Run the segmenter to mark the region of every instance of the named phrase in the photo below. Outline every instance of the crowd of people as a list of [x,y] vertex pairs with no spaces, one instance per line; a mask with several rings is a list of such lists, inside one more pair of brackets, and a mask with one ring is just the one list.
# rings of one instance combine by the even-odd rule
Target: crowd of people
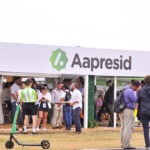
[[[5,104],[7,104],[9,110],[11,110],[11,117],[12,121],[14,120],[16,109],[17,104],[20,104],[20,110],[17,121],[17,132],[19,129],[19,125],[23,126],[23,130],[24,134],[27,134],[27,130],[30,122],[31,123],[32,122],[33,135],[34,134],[36,134],[42,126],[43,131],[47,131],[46,126],[47,122],[51,122],[53,130],[54,129],[61,129],[63,124],[65,124],[66,128],[66,130],[71,130],[73,122],[75,126],[77,135],[78,134],[80,134],[82,125],[81,112],[83,104],[83,100],[84,80],[81,76],[75,81],[77,82],[73,82],[70,80],[64,80],[63,82],[59,82],[57,83],[57,87],[51,91],[48,89],[48,85],[46,84],[40,85],[40,86],[36,83],[35,79],[27,79],[26,82],[21,82],[21,78],[19,77],[15,77],[13,83],[6,83],[5,82],[3,91],[2,98]],[[40,124],[43,122],[43,125]]]
[[[81,129],[83,125],[84,101],[84,78],[80,77],[74,82],[71,80],[65,80],[62,82],[58,82],[56,88],[50,91],[47,84],[43,84],[39,86],[34,79],[27,79],[26,82],[21,82],[21,77],[15,77],[14,82],[10,83],[5,83],[3,87],[2,99],[4,99],[7,105],[9,110],[11,110],[11,117],[13,121],[14,119],[16,108],[17,103],[21,104],[20,105],[20,110],[17,121],[17,129],[18,131],[19,125],[23,125],[23,131],[25,135],[28,129],[29,123],[32,122],[33,135],[37,133],[41,127],[44,131],[48,130],[46,128],[47,121],[51,123],[53,129],[61,129],[63,124],[66,126],[66,130],[71,130],[73,122],[75,126],[76,133],[80,134],[82,130]],[[138,108],[138,112],[137,117],[142,123],[144,131],[144,135],[145,139],[146,147],[150,148],[149,135],[150,107],[150,103],[149,99],[150,95],[150,76],[147,76],[140,82],[136,80],[131,80],[131,83],[123,88],[124,92],[124,99],[126,106],[124,110],[118,116],[121,122],[121,147],[125,149],[134,149],[130,143],[134,127],[135,118],[134,113],[136,108]],[[107,80],[106,85],[104,91],[97,92],[96,86],[95,85],[94,112],[95,116],[95,120],[100,121],[102,120],[104,113],[106,118],[109,120],[109,125],[111,128],[114,124],[114,111],[113,107],[114,101],[114,85],[111,80]],[[43,125],[40,124],[43,123]]]

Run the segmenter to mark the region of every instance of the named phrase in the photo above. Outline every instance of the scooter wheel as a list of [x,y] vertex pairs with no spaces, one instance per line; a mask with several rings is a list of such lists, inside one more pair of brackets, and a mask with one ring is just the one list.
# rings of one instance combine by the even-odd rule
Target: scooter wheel
[[47,140],[42,140],[41,143],[42,148],[45,149],[49,149],[50,147],[50,142]]
[[13,149],[14,145],[14,143],[13,142],[9,140],[9,142],[8,140],[5,144],[5,147],[8,149]]

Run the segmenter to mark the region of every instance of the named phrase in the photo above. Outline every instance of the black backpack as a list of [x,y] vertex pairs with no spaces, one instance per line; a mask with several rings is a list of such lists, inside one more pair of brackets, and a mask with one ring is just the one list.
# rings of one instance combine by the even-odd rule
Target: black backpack
[[115,113],[119,113],[124,112],[122,111],[126,108],[126,104],[124,100],[124,93],[125,89],[124,89],[121,91],[120,92],[118,96],[114,101],[114,111]]
[[66,92],[65,99],[65,101],[70,101],[71,97],[71,95],[70,91],[68,92]]
[[[64,101],[70,101],[72,96],[70,92],[71,91],[65,91],[66,95],[65,96]],[[66,106],[70,106],[70,104],[66,104]]]

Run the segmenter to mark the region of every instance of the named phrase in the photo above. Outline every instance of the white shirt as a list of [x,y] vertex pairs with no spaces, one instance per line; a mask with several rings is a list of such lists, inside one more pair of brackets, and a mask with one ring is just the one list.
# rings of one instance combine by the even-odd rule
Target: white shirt
[[61,98],[65,98],[66,93],[62,90],[58,90],[57,88],[53,90],[52,93],[52,103],[56,104],[54,103],[60,103]]
[[77,89],[75,89],[72,93],[72,97],[70,101],[72,103],[76,101],[78,101],[78,103],[76,103],[73,105],[73,109],[75,109],[79,107],[82,109],[82,96],[81,92]]
[[[15,83],[11,86],[11,94],[14,94],[17,98],[17,94],[20,88],[20,86]],[[16,102],[16,101],[11,95],[11,103]]]
[[[36,89],[37,97],[38,98],[39,98],[39,94],[41,93],[40,90]],[[39,105],[39,104],[38,100],[37,100],[35,104],[35,105]]]
[[43,93],[39,93],[38,97],[38,102],[40,107],[41,102],[39,102],[39,99],[40,101],[42,97],[47,98],[49,100],[48,104],[49,110],[51,107],[51,101],[52,103],[51,95],[48,91],[46,94],[46,95],[41,94]]
[[[22,89],[19,89],[18,92],[18,101],[20,101],[21,95],[21,93]],[[22,101],[24,102],[24,98]]]

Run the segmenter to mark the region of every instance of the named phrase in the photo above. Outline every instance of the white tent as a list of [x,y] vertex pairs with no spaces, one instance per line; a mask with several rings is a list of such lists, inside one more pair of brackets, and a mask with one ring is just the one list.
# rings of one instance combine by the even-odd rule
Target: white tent
[[[12,43],[0,43],[0,48],[1,52],[0,59],[0,67],[1,83],[2,83],[2,79],[4,75],[21,76],[25,76],[52,77],[59,78],[65,75],[81,75],[85,77],[85,85],[84,106],[85,104],[84,111],[84,127],[87,128],[88,124],[88,75],[101,76],[110,76],[114,77],[115,95],[116,97],[117,78],[118,76],[123,77],[143,77],[150,73],[149,69],[150,59],[150,52],[136,51],[114,50],[76,47],[53,46],[41,45],[20,44]],[[2,85],[0,87],[0,91],[2,91]],[[0,122],[2,122],[1,119],[3,117],[0,117]]]

